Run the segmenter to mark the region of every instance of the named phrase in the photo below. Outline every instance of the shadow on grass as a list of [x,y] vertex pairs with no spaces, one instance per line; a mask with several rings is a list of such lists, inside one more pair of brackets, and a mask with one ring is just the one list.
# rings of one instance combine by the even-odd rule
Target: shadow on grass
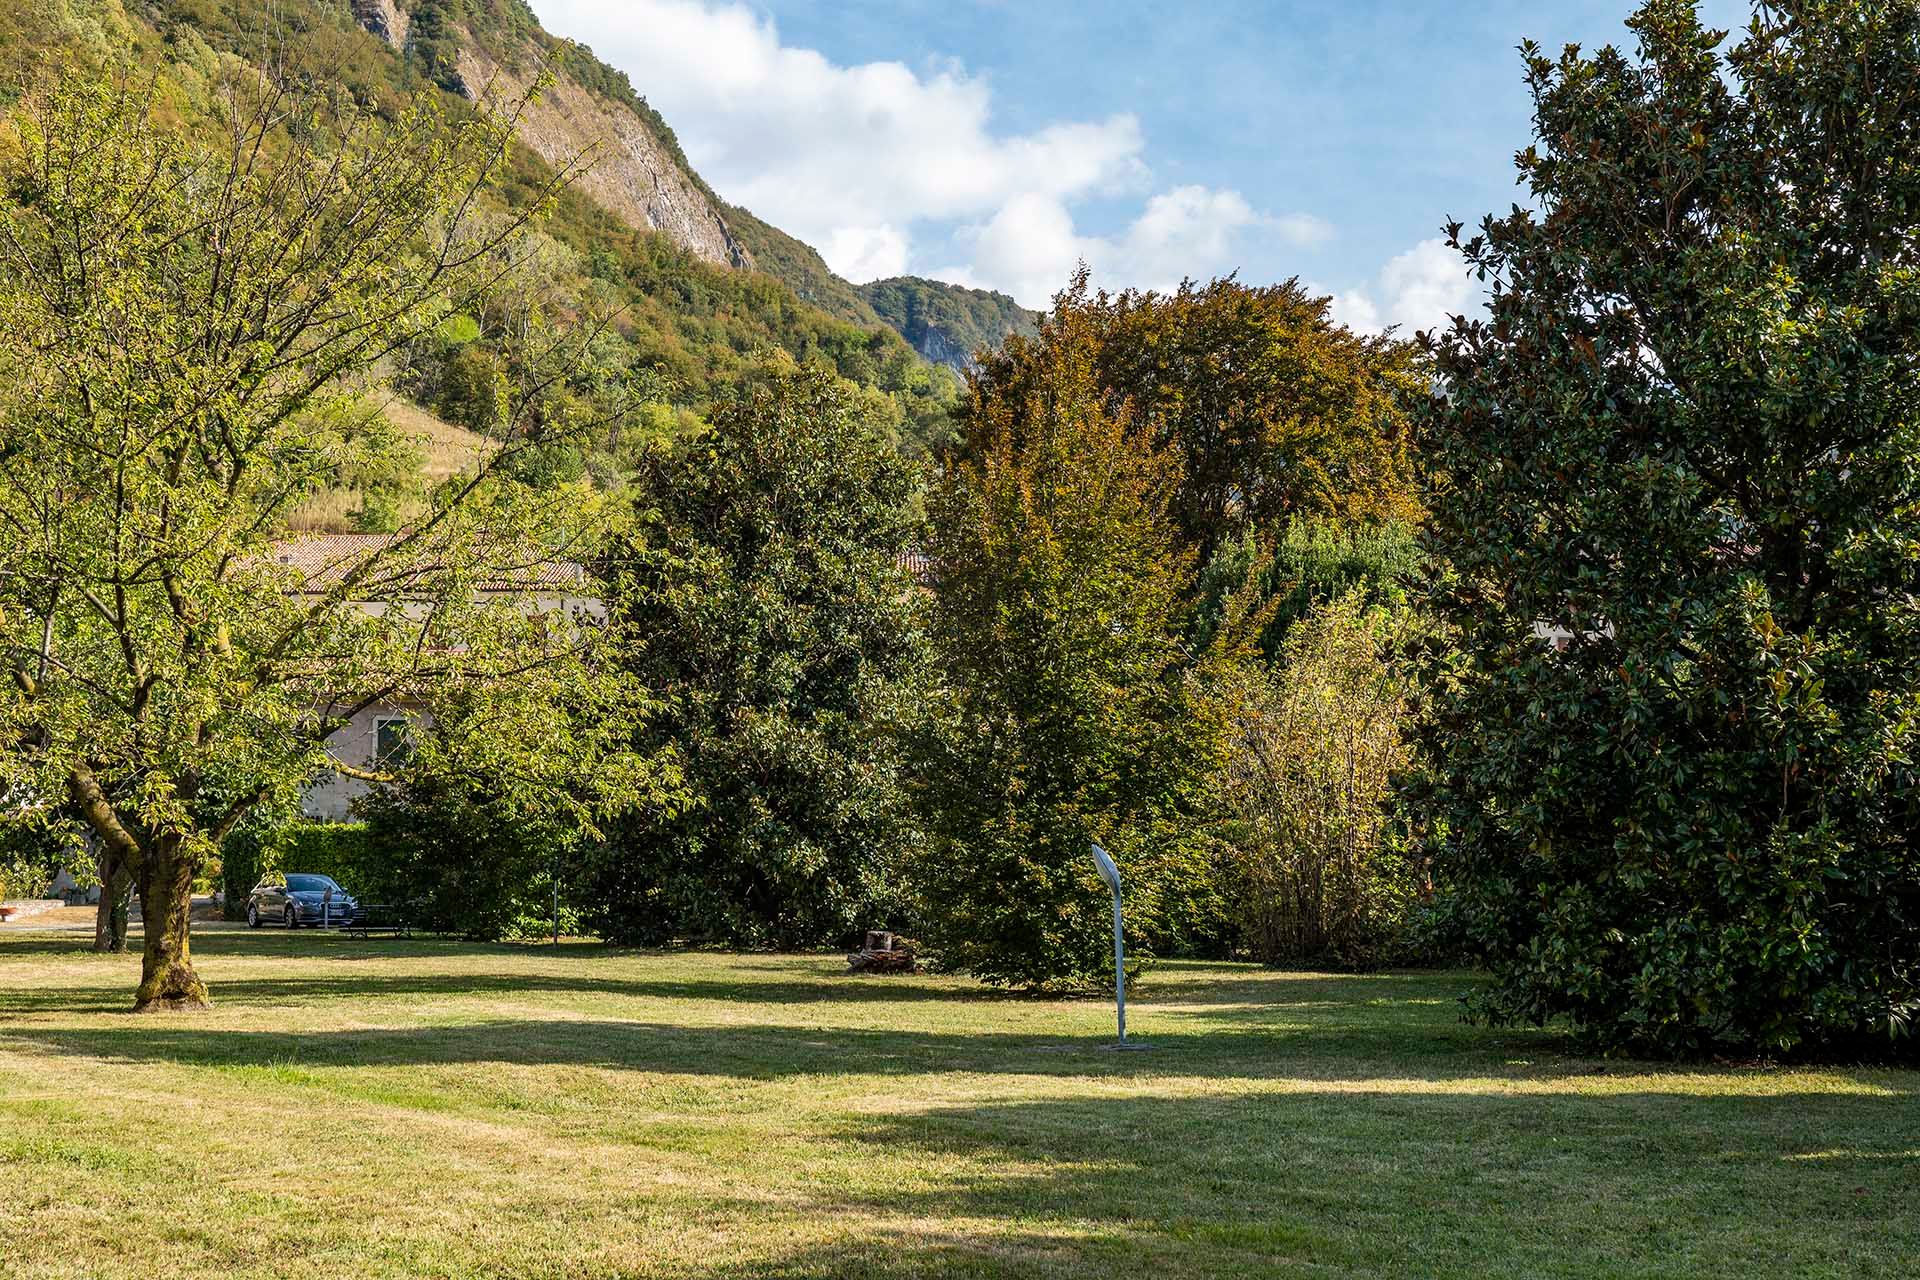
[[[1105,1005],[1111,995],[1058,996],[990,987],[962,978],[852,975],[845,972],[841,954],[757,956],[689,950],[627,950],[590,942],[551,946],[430,939],[370,939],[268,931],[195,938],[193,948],[216,1004],[229,1005],[422,996],[452,997],[541,993],[784,1005],[982,1004],[1047,1001]],[[1258,1023],[1278,1012],[1426,1002],[1452,1009],[1457,994],[1473,979],[1460,972],[1404,972],[1346,975],[1273,971],[1226,963],[1168,962],[1128,985],[1136,1000],[1180,1006],[1176,1016]],[[126,1011],[132,984],[63,984],[0,990],[0,1015]],[[755,976],[698,978],[608,976],[587,966],[610,961],[670,962],[723,954],[725,972]],[[95,958],[87,939],[42,936],[0,940],[0,958],[50,956],[88,960]],[[299,977],[225,976],[216,961],[227,958],[301,963]],[[499,958],[500,971],[395,971],[387,966],[462,957]],[[102,963],[131,964],[124,956]]]
[[[374,1000],[413,996],[458,998],[470,996],[551,994],[788,1005],[811,1004],[887,1004],[929,1001],[964,1003],[1014,999],[1011,994],[989,989],[960,989],[823,977],[782,981],[650,980],[532,972],[457,974],[388,974],[373,972],[342,976],[286,978],[224,978],[201,967],[216,1005],[273,1005],[321,1000]],[[131,1004],[131,985],[21,989],[0,992],[0,1013],[105,1012],[125,1011]]]
[[1014,1229],[928,1235],[918,1230],[771,1259],[764,1275],[980,1276],[1046,1274],[1270,1275],[1296,1266],[1315,1274],[1457,1276],[1903,1276],[1920,1249],[1920,1098],[1801,1092],[1766,1097],[1635,1092],[1604,1095],[1367,1089],[1037,1101],[863,1117],[836,1133],[851,1159],[866,1153],[883,1176],[834,1199],[905,1223],[988,1222]]
[[763,1079],[810,1075],[894,1075],[948,1072],[1137,1078],[1198,1074],[1254,1079],[1288,1076],[1442,1080],[1490,1074],[1521,1077],[1591,1072],[1592,1065],[1556,1058],[1516,1065],[1502,1054],[1513,1046],[1486,1032],[1440,1033],[1410,1044],[1406,1031],[1330,1019],[1313,1026],[1154,1033],[1150,1053],[1112,1053],[1106,1035],[1036,1034],[736,1024],[713,1026],[647,1021],[555,1018],[339,1031],[234,1030],[163,1021],[84,1028],[0,1027],[0,1041],[12,1048],[115,1060],[213,1067],[311,1066],[344,1068],[488,1063],[585,1066],[659,1073]]

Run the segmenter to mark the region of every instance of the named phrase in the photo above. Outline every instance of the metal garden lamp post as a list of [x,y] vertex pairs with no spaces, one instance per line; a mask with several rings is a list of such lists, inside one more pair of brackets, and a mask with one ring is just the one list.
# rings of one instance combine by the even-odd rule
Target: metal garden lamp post
[[1126,1031],[1125,982],[1121,876],[1118,867],[1108,853],[1096,842],[1091,842],[1091,851],[1101,876],[1112,892],[1118,1042],[1116,1047],[1123,1048],[1139,1047],[1136,1042],[1128,1042]]

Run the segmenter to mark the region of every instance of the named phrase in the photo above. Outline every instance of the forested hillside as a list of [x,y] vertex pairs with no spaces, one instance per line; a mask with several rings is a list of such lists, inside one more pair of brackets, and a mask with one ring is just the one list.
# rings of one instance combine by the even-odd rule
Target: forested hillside
[[[912,450],[942,432],[960,385],[952,372],[920,356],[808,247],[723,201],[692,171],[671,130],[622,74],[543,29],[524,0],[97,0],[50,7],[28,0],[0,0],[0,92],[15,100],[65,61],[123,67],[135,78],[153,77],[157,109],[209,137],[233,74],[266,65],[332,100],[391,119],[417,94],[434,95],[455,119],[483,109],[519,113],[509,177],[494,194],[508,210],[543,197],[561,171],[577,170],[543,218],[513,296],[490,295],[442,328],[439,340],[392,371],[404,418],[418,426],[407,399],[456,427],[485,434],[497,427],[499,387],[517,366],[515,326],[533,295],[546,315],[605,320],[592,353],[600,382],[637,373],[656,380],[668,410],[653,426],[691,425],[772,361],[825,367],[885,407],[904,446]],[[415,476],[343,475],[341,492],[319,503],[319,524],[381,527],[425,497]],[[609,439],[598,453],[552,461],[558,472],[618,482],[633,442]],[[400,427],[394,465],[403,473],[434,451],[434,441]]]
[[972,368],[978,351],[999,347],[1009,335],[1034,336],[1038,317],[1005,294],[916,277],[894,277],[859,286],[858,291],[880,319],[903,334],[922,356],[960,370]]

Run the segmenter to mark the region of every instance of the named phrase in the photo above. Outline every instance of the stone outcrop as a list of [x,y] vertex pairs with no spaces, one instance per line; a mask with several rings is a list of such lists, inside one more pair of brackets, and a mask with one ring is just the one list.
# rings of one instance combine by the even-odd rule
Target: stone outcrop
[[395,49],[404,48],[408,29],[408,15],[392,0],[351,0],[354,15],[364,29],[384,40]]
[[[550,164],[561,165],[585,154],[590,166],[578,182],[578,189],[632,226],[663,232],[696,256],[721,266],[752,267],[751,258],[714,204],[636,114],[624,104],[602,98],[560,72],[557,82],[526,110],[520,125],[520,139]],[[460,53],[456,69],[472,94],[509,102],[525,93],[530,78],[501,64],[469,43]]]

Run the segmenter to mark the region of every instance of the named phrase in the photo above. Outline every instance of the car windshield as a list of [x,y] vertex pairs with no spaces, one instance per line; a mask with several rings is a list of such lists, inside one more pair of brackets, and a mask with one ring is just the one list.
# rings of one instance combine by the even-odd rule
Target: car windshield
[[323,893],[329,889],[339,890],[339,886],[329,877],[317,875],[288,875],[286,886],[289,892]]

